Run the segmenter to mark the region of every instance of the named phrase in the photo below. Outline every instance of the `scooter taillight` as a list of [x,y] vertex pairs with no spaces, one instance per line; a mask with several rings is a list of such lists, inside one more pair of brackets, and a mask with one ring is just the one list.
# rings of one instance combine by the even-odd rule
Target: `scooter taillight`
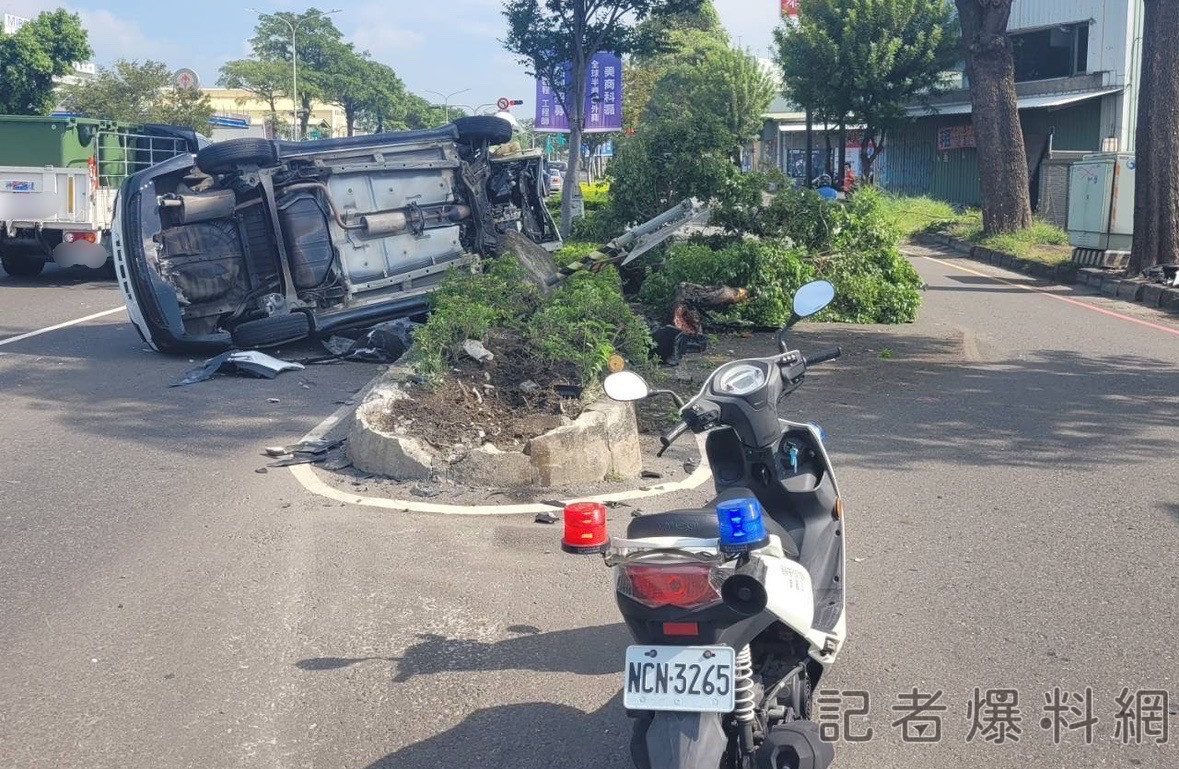
[[629,564],[618,567],[616,586],[617,591],[651,608],[670,606],[686,609],[699,609],[722,602],[713,567],[707,564],[669,563],[665,564]]

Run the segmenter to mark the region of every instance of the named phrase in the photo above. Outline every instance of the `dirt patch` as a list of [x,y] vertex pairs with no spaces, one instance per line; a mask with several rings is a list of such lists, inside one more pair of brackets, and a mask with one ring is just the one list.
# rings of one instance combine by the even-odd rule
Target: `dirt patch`
[[427,442],[444,453],[457,446],[476,446],[490,442],[502,451],[520,450],[529,440],[579,417],[584,407],[580,397],[582,389],[574,366],[548,365],[536,359],[517,336],[503,332],[494,332],[484,345],[495,355],[494,360],[482,365],[467,356],[457,362],[437,386],[413,384],[406,388],[408,398],[391,402],[389,411],[372,417],[373,424],[382,431],[411,435]]

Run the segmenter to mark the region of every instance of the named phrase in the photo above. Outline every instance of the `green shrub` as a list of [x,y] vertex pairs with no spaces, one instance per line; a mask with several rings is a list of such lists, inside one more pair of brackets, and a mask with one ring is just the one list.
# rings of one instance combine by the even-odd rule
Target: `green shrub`
[[645,321],[633,312],[623,296],[617,271],[611,266],[596,273],[579,272],[561,284],[524,325],[524,332],[530,344],[540,357],[553,362],[571,362],[577,366],[584,382],[592,382],[600,378],[610,357],[617,353],[630,360],[641,361],[647,359],[653,344],[649,329]]
[[461,352],[463,342],[468,339],[484,339],[491,329],[499,327],[516,327],[540,302],[539,292],[525,277],[522,267],[512,259],[494,260],[486,272],[474,273],[455,269],[448,272],[439,289],[430,297],[431,313],[426,324],[415,332],[410,361],[423,376],[435,377],[445,371],[448,359],[456,358]]
[[790,318],[792,297],[797,288],[814,276],[803,252],[780,241],[750,240],[730,245],[718,251],[696,242],[674,246],[659,269],[651,273],[643,283],[639,296],[644,303],[658,312],[665,312],[673,300],[676,288],[682,282],[750,288],[751,299],[724,314],[731,319],[763,327],[779,327]]
[[585,210],[587,213],[597,211],[607,207],[609,203],[610,184],[607,180],[591,184],[581,183],[581,188]]
[[618,353],[638,362],[647,359],[653,343],[646,322],[632,311],[624,299],[617,271],[609,267],[597,273],[579,272],[560,285],[549,297],[543,297],[526,278],[520,265],[510,258],[493,261],[486,272],[474,274],[453,269],[431,298],[431,314],[426,324],[416,332],[410,360],[419,373],[434,380],[445,372],[450,362],[461,358],[463,342],[468,339],[485,340],[492,329],[504,329],[522,337],[537,357],[550,363],[572,363],[588,385],[598,379],[611,355]]
[[749,180],[730,189],[734,196],[719,206],[724,227],[758,237],[741,241],[734,235],[702,239],[671,249],[665,261],[644,281],[639,298],[660,312],[670,303],[679,282],[750,288],[751,300],[731,310],[728,317],[763,327],[780,326],[789,319],[793,293],[803,283],[816,278],[829,279],[837,288],[837,299],[820,319],[864,323],[896,323],[913,321],[920,305],[922,280],[898,249],[899,233],[885,212],[880,194],[872,190],[863,190],[844,203],[829,203],[810,190],[787,189],[774,196],[768,204],[763,201],[758,180]]

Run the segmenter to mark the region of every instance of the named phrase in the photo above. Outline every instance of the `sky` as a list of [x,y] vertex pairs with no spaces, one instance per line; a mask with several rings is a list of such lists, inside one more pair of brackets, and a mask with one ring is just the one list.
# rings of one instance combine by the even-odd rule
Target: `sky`
[[[502,97],[526,100],[517,113],[520,118],[530,116],[536,88],[521,66],[499,41],[506,35],[506,23],[501,13],[502,0],[253,0],[252,6],[261,11],[320,9],[341,9],[332,17],[347,39],[379,61],[391,66],[412,90],[433,101],[443,101],[434,91],[444,94],[470,89],[451,98],[450,103],[476,108]],[[175,69],[185,67],[195,70],[205,85],[214,85],[223,62],[247,56],[256,16],[250,9],[251,0],[199,0],[185,3],[151,0],[0,0],[0,12],[32,17],[42,10],[64,7],[80,14],[89,33],[97,64],[108,64],[119,58],[161,60]],[[713,0],[734,42],[758,56],[768,56],[772,30],[778,21],[779,0]]]

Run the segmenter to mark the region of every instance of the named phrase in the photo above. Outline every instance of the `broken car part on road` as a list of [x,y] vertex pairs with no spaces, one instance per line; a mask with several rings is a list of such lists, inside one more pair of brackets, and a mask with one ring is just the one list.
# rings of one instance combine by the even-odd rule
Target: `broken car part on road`
[[190,370],[182,380],[173,384],[173,387],[184,386],[208,380],[217,374],[240,374],[260,378],[275,379],[280,373],[305,369],[302,364],[280,360],[269,355],[255,351],[228,351],[206,361],[199,367]]
[[220,351],[232,346],[248,349],[263,348],[420,313],[448,268],[471,265],[479,258],[500,256],[504,233],[518,233],[530,241],[558,248],[561,239],[543,200],[543,153],[537,150],[494,158],[487,148],[511,139],[511,125],[499,118],[474,115],[436,129],[297,143],[244,138],[211,145],[195,155],[181,155],[131,177],[121,190],[112,237],[120,284],[133,325],[154,349],[165,352]]

